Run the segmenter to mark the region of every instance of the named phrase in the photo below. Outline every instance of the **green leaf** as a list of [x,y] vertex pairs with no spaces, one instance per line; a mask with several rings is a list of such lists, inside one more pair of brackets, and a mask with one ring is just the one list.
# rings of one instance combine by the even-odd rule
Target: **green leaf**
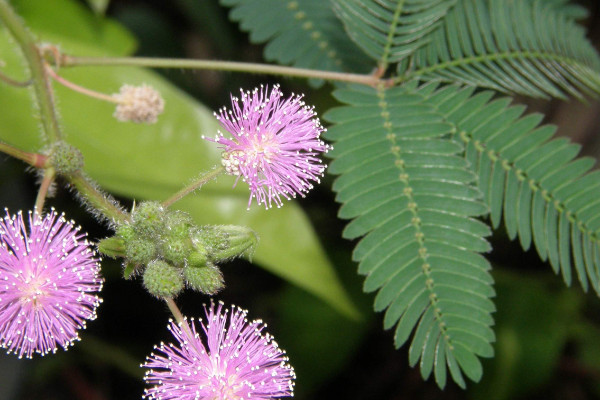
[[[250,42],[255,43],[266,43],[264,54],[266,60],[297,67],[331,71],[366,72],[372,67],[365,59],[359,49],[346,35],[340,22],[334,14],[329,0],[220,0],[221,5],[232,7],[229,15],[232,20],[239,21],[241,29],[250,33]],[[323,80],[311,80],[312,85],[319,86],[323,84]]]
[[[85,158],[85,171],[103,187],[114,193],[139,199],[153,199],[164,200],[200,173],[220,162],[220,151],[215,144],[202,139],[201,135],[213,136],[217,129],[217,123],[209,110],[155,74],[143,69],[119,67],[101,68],[80,67],[60,71],[65,78],[91,89],[107,93],[116,93],[122,84],[150,84],[159,91],[166,101],[165,111],[156,125],[139,125],[119,122],[111,116],[115,105],[98,101],[55,85],[65,139],[81,150]],[[357,311],[349,299],[305,214],[296,203],[290,202],[280,209],[266,211],[256,206],[246,212],[249,193],[247,186],[241,182],[233,191],[234,177],[224,176],[215,183],[211,182],[196,196],[191,196],[176,205],[191,212],[198,223],[236,224],[247,225],[256,231],[261,237],[254,259],[259,265],[317,296],[347,316],[356,317]],[[37,118],[32,117],[31,97],[27,90],[7,87],[0,91],[0,103],[5,105],[2,109],[2,127],[0,139],[27,150],[40,150],[41,143]],[[15,75],[22,63],[13,50],[13,45],[3,28],[0,32],[0,49],[8,66],[4,71],[11,76]],[[60,38],[64,49],[82,49],[87,54],[102,51],[92,39],[87,45],[70,37]],[[42,37],[59,35],[59,33],[35,32]],[[50,26],[67,24],[67,20]],[[232,273],[225,268],[225,275]]]
[[480,201],[481,193],[470,185],[474,178],[465,159],[460,156],[461,145],[450,137],[453,129],[434,108],[427,104],[413,86],[386,89],[349,86],[334,92],[334,96],[345,104],[326,113],[324,118],[333,123],[325,136],[335,142],[334,149],[329,153],[333,160],[329,171],[340,175],[334,184],[338,202],[343,203],[339,213],[340,218],[353,219],[343,232],[346,238],[357,238],[363,236],[353,252],[353,259],[359,262],[359,273],[366,276],[363,289],[368,292],[377,290],[375,310],[385,310],[384,327],[388,329],[396,325],[394,342],[397,347],[403,346],[413,333],[408,356],[411,365],[420,364],[422,376],[426,378],[433,372],[439,385],[443,387],[446,381],[446,366],[455,381],[461,386],[465,385],[461,371],[472,380],[480,379],[482,370],[477,357],[492,357],[494,334],[491,329],[494,306],[490,299],[494,294],[489,264],[479,253],[491,249],[484,237],[490,233],[489,227],[472,218],[486,213],[489,209]]
[[[27,26],[32,30],[41,42],[59,46],[64,51],[76,51],[79,56],[116,56],[129,55],[135,50],[136,44],[135,38],[124,28],[116,22],[91,13],[80,2],[69,0],[44,1],[40,0],[12,0],[11,4],[19,15],[27,22]],[[63,44],[68,46],[63,48]]]
[[335,11],[343,22],[348,34],[369,56],[378,61],[380,66],[384,68],[390,63],[395,63],[401,61],[428,42],[427,35],[438,28],[441,20],[457,0],[332,0]]
[[[508,106],[508,99],[489,102],[476,101],[482,94],[473,95],[473,88],[442,87],[426,96],[426,102],[445,116],[445,121],[451,124],[466,147],[477,153],[480,165],[474,168],[479,176],[480,189],[488,191],[490,195],[485,199],[491,207],[496,226],[503,213],[509,237],[514,239],[517,235],[523,248],[527,250],[533,242],[542,260],[548,258],[556,273],[560,272],[566,284],[571,284],[573,266],[584,291],[590,284],[599,295],[600,260],[592,255],[600,246],[600,214],[597,209],[600,204],[600,175],[598,171],[588,173],[595,161],[589,158],[575,159],[580,147],[564,138],[548,140],[556,128],[549,126],[539,126],[542,116],[534,114],[522,116],[524,108],[520,106]],[[487,167],[482,167],[481,163],[488,163]]]
[[402,80],[417,78],[424,81],[443,81],[490,88],[500,91],[538,97],[556,97],[563,98],[569,95],[581,97],[585,94],[600,92],[600,58],[585,35],[585,30],[573,20],[585,14],[585,10],[577,6],[569,6],[557,1],[523,0],[519,1],[499,0],[458,0],[454,8],[445,16],[443,29],[438,29],[427,36],[430,42],[416,51],[410,62],[401,64],[398,71]]

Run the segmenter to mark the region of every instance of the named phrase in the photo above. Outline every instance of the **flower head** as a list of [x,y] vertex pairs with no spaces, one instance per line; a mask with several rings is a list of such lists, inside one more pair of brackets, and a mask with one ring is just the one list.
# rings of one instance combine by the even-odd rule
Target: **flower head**
[[6,215],[0,222],[0,346],[19,355],[30,358],[33,353],[45,354],[56,351],[59,346],[66,348],[78,339],[78,330],[85,327],[85,321],[96,318],[95,310],[100,301],[96,294],[102,288],[102,280],[99,275],[99,264],[94,252],[85,238],[72,223],[65,220],[64,215],[58,215],[53,211],[43,218],[36,214],[29,214],[28,229],[21,213],[14,216]]
[[163,344],[155,348],[162,354],[150,354],[144,367],[151,369],[146,373],[145,381],[156,386],[145,391],[145,396],[150,399],[181,399],[185,400],[198,399],[224,400],[245,399],[268,399],[293,396],[294,370],[287,362],[287,357],[270,335],[261,333],[266,326],[260,321],[247,322],[247,312],[239,308],[232,306],[230,310],[223,310],[223,303],[219,303],[216,309],[214,303],[206,310],[207,322],[199,322],[207,339],[202,340],[192,319],[191,328],[187,321],[179,325],[171,321],[169,328],[179,345]]
[[267,209],[273,205],[282,206],[282,197],[289,200],[297,195],[304,196],[313,186],[311,181],[318,182],[323,175],[325,167],[317,156],[322,152],[326,152],[330,149],[319,137],[324,130],[313,108],[306,105],[299,94],[285,99],[277,84],[269,93],[268,87],[257,88],[250,92],[241,91],[241,100],[232,96],[232,109],[222,108],[216,116],[223,128],[231,134],[232,138],[226,138],[220,131],[216,138],[207,140],[215,141],[223,146],[222,163],[227,173],[240,177],[249,184],[251,193],[248,206],[255,197],[258,204],[264,204]]
[[156,122],[158,115],[162,113],[164,109],[164,101],[159,92],[149,85],[144,84],[140,86],[123,85],[118,93],[112,96],[120,102],[116,108],[114,115],[119,121],[130,121],[138,123],[147,123],[151,124]]

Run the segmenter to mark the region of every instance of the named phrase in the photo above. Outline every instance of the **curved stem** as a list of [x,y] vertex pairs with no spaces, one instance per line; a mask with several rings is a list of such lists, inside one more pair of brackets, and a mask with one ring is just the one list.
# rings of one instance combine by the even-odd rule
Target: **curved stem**
[[66,87],[72,90],[94,98],[95,98],[109,102],[118,104],[121,102],[112,96],[102,93],[94,91],[78,85],[67,80],[56,73],[53,68],[46,64],[45,65],[47,73],[56,81]]
[[32,82],[44,132],[48,141],[53,143],[61,139],[61,133],[56,115],[50,80],[49,80],[44,67],[44,63],[34,39],[23,23],[20,17],[16,15],[6,0],[0,0],[0,19],[8,29],[20,47],[30,70]]
[[25,87],[29,86],[32,82],[32,80],[31,79],[24,81],[18,81],[9,77],[4,74],[0,72],[0,81],[1,81],[9,85],[16,87]]
[[374,86],[380,81],[376,76],[370,75],[325,71],[300,68],[252,63],[211,60],[200,60],[138,57],[79,57],[63,55],[59,62],[62,67],[83,66],[135,66],[159,68],[214,70],[254,73],[317,79],[358,83]]
[[56,174],[54,168],[50,167],[45,170],[44,174],[37,196],[35,205],[35,209],[38,215],[42,215],[44,205],[47,194],[50,187],[54,181]]
[[30,165],[36,168],[42,168],[46,167],[48,157],[42,154],[37,153],[33,153],[27,152],[2,142],[0,142],[0,152],[2,152],[13,157],[25,162]]
[[185,187],[166,200],[162,203],[164,207],[169,207],[171,205],[202,186],[209,181],[216,177],[224,171],[224,167],[220,166],[202,175],[196,180],[189,185]]

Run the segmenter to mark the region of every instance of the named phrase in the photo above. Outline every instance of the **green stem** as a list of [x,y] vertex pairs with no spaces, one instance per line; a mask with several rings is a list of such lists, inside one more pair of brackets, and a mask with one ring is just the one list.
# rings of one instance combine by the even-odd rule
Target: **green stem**
[[48,191],[56,176],[56,173],[53,167],[45,169],[43,178],[37,196],[35,205],[35,209],[38,215],[42,216],[43,209],[45,201]]
[[30,165],[36,168],[42,168],[46,167],[48,157],[42,154],[34,153],[27,152],[2,142],[0,142],[0,151],[13,157],[25,162]]
[[210,171],[202,175],[196,180],[189,185],[185,187],[166,200],[162,203],[164,207],[169,207],[171,205],[202,186],[209,181],[213,179],[223,172],[224,168],[221,166]]
[[52,92],[51,84],[44,67],[44,63],[33,37],[23,23],[20,17],[16,15],[12,9],[5,0],[0,0],[0,19],[8,29],[20,47],[30,70],[32,82],[44,132],[48,140],[53,143],[61,139],[61,134],[55,110]]
[[59,64],[64,67],[81,66],[135,66],[159,68],[214,70],[254,73],[305,78],[310,78],[366,84],[372,86],[377,84],[379,79],[372,75],[357,74],[315,70],[310,69],[252,63],[210,60],[199,60],[137,57],[78,57],[63,55]]
[[185,319],[182,314],[178,307],[172,298],[168,297],[165,297],[164,299],[169,309],[173,315],[177,323],[185,326]]
[[65,176],[76,189],[78,193],[93,207],[99,211],[105,216],[113,220],[118,223],[122,223],[128,220],[129,216],[122,210],[118,206],[115,201],[100,191],[96,185],[80,172]]

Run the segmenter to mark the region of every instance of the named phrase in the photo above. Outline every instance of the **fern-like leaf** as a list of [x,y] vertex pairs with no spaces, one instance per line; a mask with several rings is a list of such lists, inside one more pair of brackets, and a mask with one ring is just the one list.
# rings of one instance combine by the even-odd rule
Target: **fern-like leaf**
[[403,63],[400,67],[401,80],[417,77],[425,81],[438,80],[490,88],[500,91],[539,97],[552,96],[562,98],[569,94],[580,98],[583,94],[600,92],[600,58],[585,36],[585,32],[573,19],[585,15],[585,10],[577,6],[567,5],[563,1],[533,0],[459,0],[444,19],[444,28],[437,30],[428,36],[431,40],[428,45],[416,51],[410,63]]
[[[220,0],[220,4],[231,7],[230,18],[235,21],[239,21],[241,29],[250,33],[250,40],[254,43],[267,43],[264,52],[265,59],[285,65],[292,65],[298,67],[332,71],[365,72],[373,67],[365,58],[360,50],[346,35],[341,23],[334,14],[329,0]],[[318,86],[322,84],[322,80],[311,80],[312,84]]]
[[335,10],[342,20],[350,37],[371,57],[378,61],[380,66],[384,68],[390,63],[398,62],[412,53],[427,42],[426,35],[437,28],[440,20],[445,15],[456,0],[333,0]]
[[490,217],[494,227],[498,227],[504,214],[504,221],[509,237],[514,238],[518,237],[523,248],[528,249],[533,243],[542,260],[548,260],[556,273],[561,273],[566,284],[571,285],[573,268],[584,290],[590,285],[600,295],[600,171],[589,172],[595,161],[589,157],[576,159],[580,146],[569,142],[565,137],[550,140],[555,130],[554,126],[539,126],[543,116],[539,114],[523,115],[525,106],[509,106],[510,99],[505,98],[489,101],[494,96],[492,92],[473,93],[474,89],[449,86],[433,91],[434,83],[421,88],[420,94],[430,93],[425,96],[428,103],[445,116],[445,121],[452,124],[466,147],[466,157],[478,177],[479,186],[490,209]]
[[490,250],[488,242],[483,238],[490,233],[488,226],[473,218],[487,212],[487,207],[479,200],[481,193],[470,185],[475,178],[463,157],[460,143],[449,138],[452,126],[419,96],[402,86],[390,89],[351,86],[334,92],[334,96],[347,105],[330,110],[323,118],[335,123],[326,134],[335,143],[329,172],[342,175],[334,183],[337,200],[343,204],[339,213],[340,217],[352,220],[344,231],[344,236],[351,239],[364,236],[355,249],[352,257],[359,262],[359,273],[366,275],[364,291],[378,291],[375,302],[376,311],[386,310],[384,325],[386,329],[396,326],[395,347],[403,346],[412,334],[408,360],[413,366],[419,362],[422,375],[425,379],[433,373],[439,386],[444,387],[448,369],[455,382],[464,387],[463,373],[475,382],[481,377],[482,369],[478,357],[491,357],[493,353],[492,343],[495,338],[492,330],[494,305],[490,299],[494,294],[489,263],[479,253]]

